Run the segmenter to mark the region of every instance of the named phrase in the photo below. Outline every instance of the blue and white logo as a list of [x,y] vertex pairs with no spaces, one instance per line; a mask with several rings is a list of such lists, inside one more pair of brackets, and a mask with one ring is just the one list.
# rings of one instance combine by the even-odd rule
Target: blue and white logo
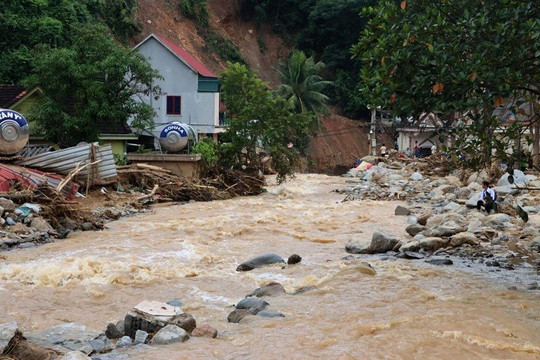
[[175,132],[181,137],[188,137],[188,134],[186,130],[182,125],[178,124],[170,124],[163,128],[160,134],[160,138],[167,138],[168,134],[171,132]]
[[25,118],[19,113],[15,111],[6,109],[4,110],[0,110],[0,122],[4,121],[5,120],[11,120],[17,122],[18,125],[22,127],[28,124]]

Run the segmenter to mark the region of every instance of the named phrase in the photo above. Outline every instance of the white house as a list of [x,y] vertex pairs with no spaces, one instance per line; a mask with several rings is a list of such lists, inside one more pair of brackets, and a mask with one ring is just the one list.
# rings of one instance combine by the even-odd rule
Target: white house
[[186,49],[165,38],[151,34],[134,47],[146,57],[153,68],[158,70],[163,79],[158,81],[157,85],[161,88],[161,94],[150,94],[142,99],[144,101],[150,103],[157,114],[154,120],[156,127],[153,135],[159,135],[160,127],[175,122],[187,123],[194,128],[197,133],[204,134],[216,138],[218,133],[223,132],[224,128],[219,125],[219,93],[217,76],[204,65],[193,57]]

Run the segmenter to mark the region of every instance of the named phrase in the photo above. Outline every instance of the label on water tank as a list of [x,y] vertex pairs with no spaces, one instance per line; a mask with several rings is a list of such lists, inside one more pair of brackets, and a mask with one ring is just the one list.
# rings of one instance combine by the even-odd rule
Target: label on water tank
[[168,125],[164,128],[163,129],[160,134],[160,138],[166,138],[168,134],[172,131],[177,132],[180,136],[181,137],[188,137],[187,131],[186,130],[182,125],[178,124],[171,124],[169,125]]
[[22,115],[15,111],[11,110],[0,110],[0,122],[1,122],[8,119],[17,122],[21,127],[27,125],[27,121],[26,120]]

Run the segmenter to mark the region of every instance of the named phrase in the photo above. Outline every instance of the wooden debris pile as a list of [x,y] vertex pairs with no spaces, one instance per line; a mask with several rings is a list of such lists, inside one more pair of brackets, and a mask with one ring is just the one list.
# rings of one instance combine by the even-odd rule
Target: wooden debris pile
[[149,193],[139,198],[138,201],[143,201],[153,197],[160,201],[207,201],[227,199],[237,196],[254,195],[262,193],[265,179],[261,176],[254,176],[246,174],[242,172],[230,170],[223,172],[210,179],[200,179],[181,177],[175,175],[169,170],[155,166],[144,164],[133,164],[135,165],[117,167],[118,181],[123,187],[128,188],[135,189],[142,192],[149,191]]

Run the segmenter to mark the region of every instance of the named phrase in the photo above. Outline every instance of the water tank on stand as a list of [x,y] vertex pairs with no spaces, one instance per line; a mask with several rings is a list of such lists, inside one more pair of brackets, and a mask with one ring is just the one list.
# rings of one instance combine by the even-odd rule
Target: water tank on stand
[[0,109],[0,154],[5,155],[12,155],[22,150],[27,143],[29,138],[29,128],[26,119],[19,113],[15,111],[7,109]]
[[186,148],[188,145],[192,145],[198,141],[197,134],[193,128],[189,125],[177,122],[172,123],[164,126],[159,133],[159,143],[162,149],[171,152],[179,152]]

